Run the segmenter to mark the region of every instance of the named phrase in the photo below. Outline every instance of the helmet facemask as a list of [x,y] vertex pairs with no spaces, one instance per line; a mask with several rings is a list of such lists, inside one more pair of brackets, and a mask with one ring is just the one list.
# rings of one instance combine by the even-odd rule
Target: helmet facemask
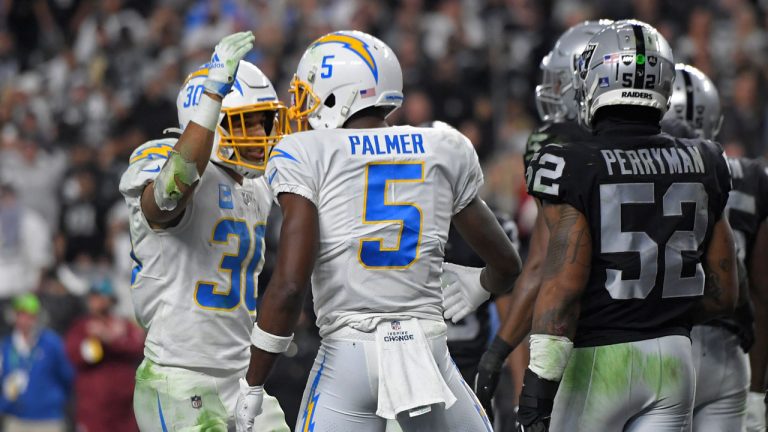
[[543,122],[554,122],[556,123],[575,119],[576,113],[568,107],[574,105],[574,101],[568,99],[574,97],[571,77],[568,71],[544,68],[542,83],[536,87],[536,103],[538,112],[540,117]]
[[[288,109],[288,119],[295,124],[293,131],[298,132],[305,131],[310,129],[308,119],[311,114],[319,108],[320,104],[320,98],[313,92],[311,84],[298,78],[298,75],[294,75],[290,85],[291,105]],[[313,80],[313,73],[307,78]]]
[[288,120],[288,110],[282,103],[272,101],[231,108],[222,108],[223,117],[217,129],[219,140],[216,149],[218,160],[223,163],[231,166],[235,171],[248,178],[256,178],[264,173],[270,152],[283,136],[290,133],[290,128]]

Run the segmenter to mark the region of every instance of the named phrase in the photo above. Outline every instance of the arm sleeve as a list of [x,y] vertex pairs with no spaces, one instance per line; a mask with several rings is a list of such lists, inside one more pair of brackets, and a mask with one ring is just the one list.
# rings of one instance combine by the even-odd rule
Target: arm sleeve
[[269,185],[276,202],[279,193],[291,193],[304,197],[317,206],[318,202],[318,176],[321,171],[319,167],[320,160],[311,161],[301,143],[293,137],[285,137],[273,149],[269,159],[266,174]]
[[477,195],[484,182],[483,174],[476,151],[468,138],[456,131],[449,131],[455,134],[458,141],[458,147],[460,151],[460,156],[462,162],[461,167],[458,171],[458,176],[456,182],[453,206],[453,214],[455,215],[467,206]]

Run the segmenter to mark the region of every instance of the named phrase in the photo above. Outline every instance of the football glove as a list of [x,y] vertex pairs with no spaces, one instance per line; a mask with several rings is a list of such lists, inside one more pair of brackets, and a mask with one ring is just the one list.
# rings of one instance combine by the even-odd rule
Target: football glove
[[252,430],[255,418],[262,412],[262,405],[264,393],[263,386],[249,386],[245,379],[241,378],[239,381],[240,390],[238,396],[235,409],[236,432],[257,432]]
[[521,427],[519,430],[526,431],[548,431],[555,396],[560,383],[541,378],[529,369],[526,369],[524,378],[522,391],[519,400],[518,421]]
[[490,293],[483,288],[480,282],[480,278],[481,268],[466,267],[444,262],[443,264],[441,277],[441,285],[443,289],[443,295],[444,317],[456,323],[474,311],[482,304],[489,299]]
[[482,356],[478,366],[478,371],[475,377],[474,390],[489,419],[493,424],[494,414],[492,404],[493,396],[497,387],[501,368],[513,347],[498,336],[496,336],[485,353]]
[[207,77],[203,84],[206,91],[219,95],[223,98],[230,90],[235,81],[235,77],[240,61],[246,53],[252,49],[255,38],[251,31],[246,31],[229,35],[223,38],[216,46],[210,61],[207,65],[208,71]]

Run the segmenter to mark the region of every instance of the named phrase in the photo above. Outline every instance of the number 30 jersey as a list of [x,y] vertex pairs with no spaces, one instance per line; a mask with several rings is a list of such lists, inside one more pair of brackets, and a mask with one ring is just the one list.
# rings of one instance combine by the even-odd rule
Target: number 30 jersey
[[131,256],[135,263],[132,278],[132,297],[136,316],[140,324],[148,329],[145,345],[145,357],[160,365],[190,368],[201,368],[232,372],[244,369],[249,361],[250,334],[257,304],[257,276],[263,264],[264,230],[272,198],[265,179],[244,179],[241,186],[220,167],[212,163],[208,165],[180,221],[176,226],[165,229],[152,229],[141,211],[140,198],[145,186],[156,177],[177,139],[165,139],[147,142],[132,153],[129,166],[120,181],[120,189],[130,209]]
[[310,131],[286,136],[272,151],[266,172],[274,196],[284,192],[298,194],[316,205],[319,217],[319,251],[312,278],[314,305],[321,334],[325,335],[355,315],[373,313],[400,313],[422,318],[442,321],[442,294],[439,277],[451,219],[476,196],[483,179],[476,153],[467,138],[452,129],[419,128],[407,126],[372,129],[343,129]]
[[544,201],[569,204],[584,214],[589,224],[592,241],[592,268],[583,298],[574,346],[595,346],[649,339],[674,334],[688,335],[690,327],[689,308],[703,295],[705,274],[701,264],[715,223],[720,219],[726,204],[730,187],[730,174],[719,144],[698,139],[678,139],[665,134],[653,134],[659,130],[649,126],[647,131],[617,126],[608,133],[595,135],[589,141],[546,146],[533,160],[527,174],[529,192]]

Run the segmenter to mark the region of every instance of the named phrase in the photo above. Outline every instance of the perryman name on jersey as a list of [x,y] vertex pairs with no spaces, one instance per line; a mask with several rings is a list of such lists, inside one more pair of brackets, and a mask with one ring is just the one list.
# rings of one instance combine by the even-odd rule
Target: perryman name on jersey
[[390,134],[380,135],[372,134],[350,135],[348,138],[350,145],[351,155],[378,155],[401,154],[424,154],[423,139],[422,134],[418,133],[412,133],[408,134]]
[[657,147],[645,148],[636,150],[608,149],[601,150],[602,155],[609,175],[646,175],[692,173],[705,173],[705,165],[699,149],[693,145],[688,147],[671,147],[667,148]]

